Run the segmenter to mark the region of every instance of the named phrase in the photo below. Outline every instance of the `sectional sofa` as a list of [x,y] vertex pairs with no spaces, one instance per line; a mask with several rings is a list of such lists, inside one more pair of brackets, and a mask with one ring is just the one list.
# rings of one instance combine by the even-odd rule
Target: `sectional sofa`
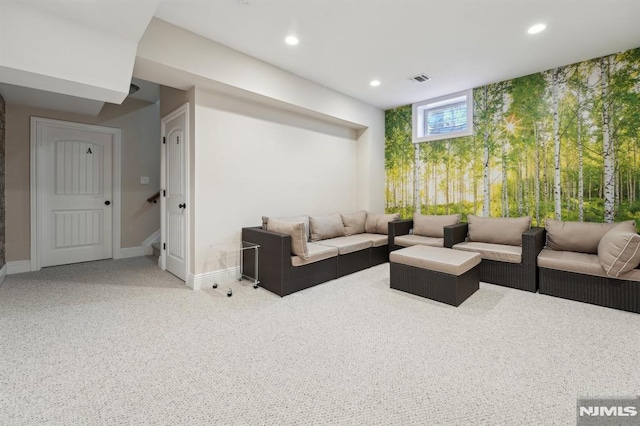
[[[634,221],[607,224],[601,223],[569,222],[547,219],[544,227],[530,227],[532,218],[483,218],[468,214],[467,223],[460,223],[460,215],[429,216],[416,214],[413,219],[399,220],[397,215],[362,213],[277,218],[264,217],[262,226],[242,229],[242,240],[260,244],[259,275],[262,287],[282,296],[389,261],[389,251],[418,244],[480,253],[480,281],[545,294],[640,313],[640,238],[635,229]],[[251,268],[254,262],[245,260],[245,266]]]
[[[330,215],[283,217],[263,217],[263,226],[242,228],[242,240],[261,245],[258,262],[260,286],[280,296],[284,296],[321,283],[389,261],[388,231],[390,222],[398,219],[399,214],[375,214],[361,211],[356,213],[348,214],[335,213]],[[250,269],[254,262],[247,258],[244,264]],[[250,275],[254,272],[248,269]]]
[[640,270],[637,266],[640,262],[640,237],[637,233],[633,221],[607,224],[603,223],[565,222],[550,219],[546,220],[547,244],[538,257],[539,281],[539,293],[623,310],[640,313]]

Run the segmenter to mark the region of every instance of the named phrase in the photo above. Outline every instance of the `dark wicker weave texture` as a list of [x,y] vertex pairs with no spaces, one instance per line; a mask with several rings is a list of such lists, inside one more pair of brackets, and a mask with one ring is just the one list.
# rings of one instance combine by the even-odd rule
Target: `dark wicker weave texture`
[[[544,246],[545,240],[545,229],[536,227],[525,231],[522,235],[522,260],[519,264],[485,259],[482,259],[480,267],[480,281],[509,287],[534,292],[538,290],[538,278],[537,257]],[[468,227],[468,223],[462,223],[445,227],[445,247],[452,247],[456,244],[465,241]]]
[[390,284],[391,288],[399,290],[455,306],[459,306],[466,299],[479,289],[479,271],[478,266],[476,266],[460,276],[456,276],[407,265],[390,262]]
[[[296,267],[291,264],[291,236],[265,230],[260,227],[242,228],[242,240],[253,243],[260,244],[258,261],[260,286],[280,296],[284,296],[309,287],[388,261],[388,245],[374,248],[370,248],[353,253],[342,255]],[[250,261],[244,264],[249,266]]]
[[545,268],[539,268],[540,293],[563,298],[632,312],[640,313],[640,282],[623,280],[582,274]]
[[395,238],[396,236],[407,235],[413,227],[413,219],[407,219],[403,220],[389,221],[388,227],[389,243],[388,242],[389,251],[394,251],[403,248],[402,246],[398,246],[394,244]]
[[388,245],[385,245],[377,247],[371,247],[371,266],[373,266],[385,263],[389,261],[389,254]]

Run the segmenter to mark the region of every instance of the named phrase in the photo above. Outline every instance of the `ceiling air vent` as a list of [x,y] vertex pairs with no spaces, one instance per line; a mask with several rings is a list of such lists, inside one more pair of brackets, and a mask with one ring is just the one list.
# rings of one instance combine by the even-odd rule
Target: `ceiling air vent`
[[421,83],[426,82],[432,79],[431,77],[425,74],[419,74],[419,75],[409,78],[409,80],[415,83]]

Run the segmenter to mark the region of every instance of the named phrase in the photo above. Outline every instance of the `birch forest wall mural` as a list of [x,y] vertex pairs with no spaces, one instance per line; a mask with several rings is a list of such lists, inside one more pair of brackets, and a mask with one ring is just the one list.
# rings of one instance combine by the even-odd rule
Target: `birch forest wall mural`
[[[473,214],[489,217],[514,217],[528,215],[533,216],[533,224],[543,226],[545,218],[599,222],[608,222],[634,219],[640,225],[640,166],[640,48],[474,89],[474,136],[419,144],[419,178],[417,186],[422,214]],[[386,111],[386,210],[410,218],[414,211],[414,149],[411,137],[412,109],[409,105]]]

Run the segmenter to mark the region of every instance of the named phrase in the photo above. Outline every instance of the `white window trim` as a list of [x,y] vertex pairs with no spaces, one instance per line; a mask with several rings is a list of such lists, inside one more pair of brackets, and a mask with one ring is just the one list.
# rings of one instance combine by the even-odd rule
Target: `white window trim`
[[[413,143],[431,142],[439,140],[456,138],[473,135],[473,90],[468,90],[431,99],[426,100],[412,105],[412,139]],[[466,95],[467,109],[467,130],[452,133],[429,136],[420,136],[419,130],[424,128],[424,116],[423,111],[429,106],[435,107],[439,104],[445,104],[452,100]]]

